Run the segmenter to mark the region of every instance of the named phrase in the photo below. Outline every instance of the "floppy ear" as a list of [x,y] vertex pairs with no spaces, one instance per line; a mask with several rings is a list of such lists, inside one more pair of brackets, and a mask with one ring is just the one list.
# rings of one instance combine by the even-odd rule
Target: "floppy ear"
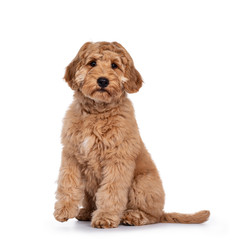
[[126,65],[125,77],[128,79],[126,80],[128,81],[124,82],[124,86],[125,90],[129,93],[133,93],[138,92],[141,87],[143,82],[142,78],[140,74],[135,68],[133,64],[128,63],[127,67]]
[[68,84],[73,90],[76,90],[78,86],[77,85],[75,81],[75,75],[77,66],[79,61],[78,60],[77,56],[76,56],[71,63],[67,66],[64,77],[65,80]]
[[134,93],[138,91],[141,87],[143,82],[142,78],[140,74],[136,69],[134,65],[133,61],[130,55],[124,47],[120,44],[116,42],[114,42],[112,43],[123,51],[120,52],[123,52],[126,59],[125,60],[126,62],[124,63],[125,67],[125,76],[126,80],[123,85],[124,85],[125,90],[129,93]]
[[65,80],[68,84],[73,90],[77,90],[79,86],[75,80],[75,75],[78,67],[80,67],[82,63],[82,61],[81,61],[84,56],[83,56],[86,51],[87,47],[92,43],[88,42],[81,47],[78,53],[69,65],[67,66],[64,77]]

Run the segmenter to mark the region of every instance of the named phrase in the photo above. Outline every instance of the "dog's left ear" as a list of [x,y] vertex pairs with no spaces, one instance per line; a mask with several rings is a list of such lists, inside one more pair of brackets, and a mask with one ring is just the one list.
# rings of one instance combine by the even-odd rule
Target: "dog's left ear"
[[140,74],[135,68],[132,61],[132,64],[128,63],[128,65],[126,67],[125,73],[125,77],[127,78],[125,82],[124,81],[124,86],[125,90],[129,93],[133,93],[138,92],[141,87],[143,82],[142,78]]
[[138,92],[141,87],[143,82],[142,78],[140,74],[136,69],[134,65],[133,61],[130,55],[124,47],[120,44],[116,42],[113,42],[113,44],[122,50],[126,59],[125,60],[126,62],[124,63],[125,67],[125,76],[124,76],[126,79],[123,84],[126,91],[126,92],[131,93],[133,93]]

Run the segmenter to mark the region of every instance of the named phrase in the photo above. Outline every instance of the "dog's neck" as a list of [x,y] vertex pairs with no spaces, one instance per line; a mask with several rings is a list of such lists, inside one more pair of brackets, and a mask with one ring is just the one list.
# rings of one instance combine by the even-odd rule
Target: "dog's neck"
[[114,109],[117,109],[122,103],[126,97],[126,93],[123,93],[121,97],[120,98],[109,103],[101,102],[97,102],[92,99],[89,98],[84,96],[80,91],[76,91],[74,94],[74,98],[76,102],[80,105],[81,111],[82,109],[85,113],[92,114],[96,114],[101,113],[114,111]]

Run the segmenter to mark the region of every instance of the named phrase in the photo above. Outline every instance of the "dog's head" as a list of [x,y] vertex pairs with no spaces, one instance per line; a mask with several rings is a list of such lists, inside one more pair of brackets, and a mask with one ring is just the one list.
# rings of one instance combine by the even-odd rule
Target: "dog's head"
[[123,46],[116,42],[108,43],[110,42],[99,42],[95,43],[87,42],[81,48],[76,56],[66,69],[65,75],[64,77],[66,81],[73,90],[81,91],[84,96],[99,102],[109,103],[121,97],[124,92],[133,93],[138,91],[142,85],[142,80],[141,76],[134,66],[132,58]]

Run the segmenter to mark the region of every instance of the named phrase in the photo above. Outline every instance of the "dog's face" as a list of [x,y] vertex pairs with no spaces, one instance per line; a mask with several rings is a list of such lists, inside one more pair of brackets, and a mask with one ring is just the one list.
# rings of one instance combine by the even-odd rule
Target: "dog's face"
[[77,55],[68,66],[64,78],[72,89],[81,91],[84,96],[94,100],[97,102],[102,102],[109,103],[119,98],[124,92],[133,93],[138,91],[142,85],[142,78],[134,66],[133,60],[129,54],[119,43],[115,42],[111,43],[107,42],[101,42],[93,43],[87,42],[82,46]]

